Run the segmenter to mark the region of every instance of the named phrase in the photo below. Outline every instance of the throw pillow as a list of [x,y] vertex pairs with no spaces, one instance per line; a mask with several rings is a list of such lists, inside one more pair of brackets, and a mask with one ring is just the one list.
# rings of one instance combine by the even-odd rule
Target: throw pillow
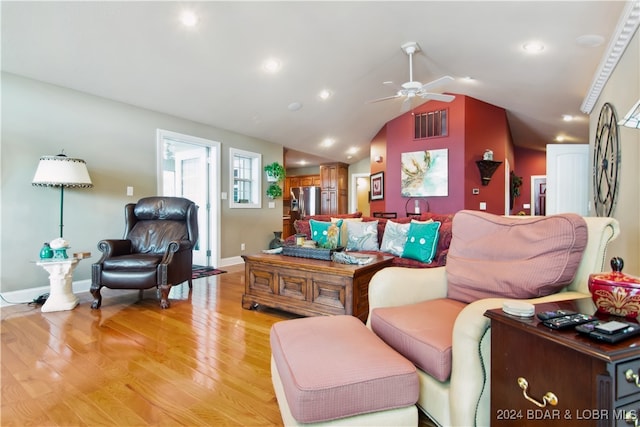
[[402,256],[409,231],[410,223],[401,224],[391,221],[387,221],[384,231],[380,250],[398,256]]
[[572,213],[532,217],[505,217],[477,211],[463,210],[456,213],[453,222],[453,235],[447,258],[447,266],[448,298],[470,303],[478,299],[495,297],[521,299],[540,297],[558,292],[573,280],[582,258],[588,239],[587,224],[581,216]]
[[378,251],[378,244],[377,231],[378,221],[360,222],[347,222],[347,250],[361,251]]
[[336,223],[341,220],[343,221],[340,230],[340,246],[345,247],[347,246],[348,231],[347,230],[347,222],[351,221],[356,222],[362,222],[363,218],[337,218],[331,217],[331,222]]
[[318,221],[312,219],[309,220],[311,233],[311,239],[317,242],[319,247],[328,248],[336,248],[340,241],[340,230],[343,221],[339,220],[334,223],[330,222]]
[[432,262],[436,252],[438,237],[438,231],[441,223],[436,221],[424,223],[412,221],[410,225],[407,240],[401,257],[415,259],[427,263]]

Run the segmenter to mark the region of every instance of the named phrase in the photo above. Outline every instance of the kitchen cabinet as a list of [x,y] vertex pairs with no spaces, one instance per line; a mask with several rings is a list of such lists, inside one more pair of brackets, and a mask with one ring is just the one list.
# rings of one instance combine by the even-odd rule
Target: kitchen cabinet
[[342,214],[347,213],[348,205],[348,165],[343,163],[333,163],[329,164],[324,164],[320,165],[321,195],[321,213],[325,215],[334,214]]

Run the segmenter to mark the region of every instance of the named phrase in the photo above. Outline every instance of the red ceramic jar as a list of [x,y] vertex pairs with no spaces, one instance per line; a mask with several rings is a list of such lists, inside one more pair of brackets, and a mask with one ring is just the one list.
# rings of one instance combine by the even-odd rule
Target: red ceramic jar
[[611,261],[612,272],[592,274],[589,277],[588,286],[595,304],[599,312],[619,316],[635,319],[640,312],[640,279],[622,274],[622,269],[624,264],[622,259],[618,257],[614,257]]

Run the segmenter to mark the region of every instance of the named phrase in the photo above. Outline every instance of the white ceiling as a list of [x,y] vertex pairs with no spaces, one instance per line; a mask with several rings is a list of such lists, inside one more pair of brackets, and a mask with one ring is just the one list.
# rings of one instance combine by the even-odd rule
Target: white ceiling
[[[284,145],[288,149],[287,166],[300,159],[354,162],[368,156],[369,142],[386,122],[400,114],[400,99],[371,104],[365,101],[394,94],[383,82],[391,80],[399,84],[408,80],[408,58],[399,46],[409,41],[417,41],[423,50],[414,56],[414,79],[425,83],[446,74],[457,78],[442,91],[467,95],[506,109],[515,145],[526,147],[543,147],[561,133],[567,142],[588,143],[588,117],[579,111],[625,6],[625,1],[483,1],[269,2],[152,2],[2,2],[2,70],[222,128]],[[188,29],[179,22],[179,13],[188,7],[200,17],[197,26]],[[260,66],[267,57],[279,57],[283,67],[278,74],[266,74]],[[535,55],[526,54],[521,46],[532,39],[544,43],[546,49]],[[597,34],[605,39],[598,47],[587,47],[577,42],[578,37]],[[321,101],[316,94],[325,87],[334,93],[328,101]],[[321,147],[320,142],[329,136],[337,142],[330,148]],[[291,102],[302,102],[302,109],[291,112],[287,107]],[[579,117],[574,122],[563,122],[564,113]],[[349,158],[347,150],[354,146],[358,151]],[[475,79],[471,84],[461,80],[465,75]]]

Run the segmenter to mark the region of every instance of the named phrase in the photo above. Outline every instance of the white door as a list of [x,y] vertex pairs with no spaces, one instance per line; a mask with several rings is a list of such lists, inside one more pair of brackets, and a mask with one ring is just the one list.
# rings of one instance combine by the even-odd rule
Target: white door
[[193,253],[193,264],[208,266],[217,266],[219,262],[219,246],[218,241],[220,220],[219,215],[220,211],[218,201],[220,173],[219,157],[220,143],[195,137],[162,130],[158,130],[158,158],[159,162],[158,185],[158,193],[167,196],[184,197],[194,202],[198,207],[198,218],[199,238],[198,243]]
[[588,197],[589,177],[589,144],[548,144],[546,152],[547,183],[546,188],[546,215],[571,212],[584,216],[588,215],[589,202]]

